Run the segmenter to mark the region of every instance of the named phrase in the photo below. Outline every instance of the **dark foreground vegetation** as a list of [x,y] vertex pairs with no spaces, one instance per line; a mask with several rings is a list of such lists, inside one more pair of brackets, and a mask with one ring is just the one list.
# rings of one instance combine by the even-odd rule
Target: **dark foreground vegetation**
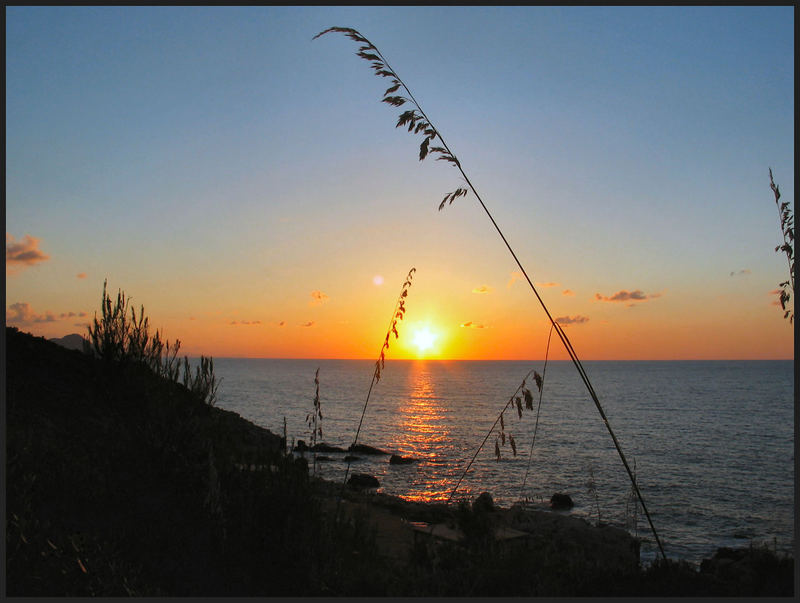
[[362,502],[371,497],[348,492],[337,522],[335,518],[337,486],[310,478],[306,461],[284,454],[285,444],[279,437],[205,401],[189,387],[160,375],[143,363],[116,364],[7,328],[6,571],[7,596],[104,596],[449,595],[777,595],[792,596],[794,561],[762,548],[720,551],[699,569],[682,562],[660,562],[648,567],[605,565],[578,551],[574,542],[539,539],[526,548],[500,546],[490,536],[490,513],[480,507],[409,506],[396,499],[372,496],[387,514],[406,513],[409,519],[437,520],[447,516],[464,530],[465,543],[430,547],[423,542],[390,556],[380,546],[382,537],[368,510],[378,504]]

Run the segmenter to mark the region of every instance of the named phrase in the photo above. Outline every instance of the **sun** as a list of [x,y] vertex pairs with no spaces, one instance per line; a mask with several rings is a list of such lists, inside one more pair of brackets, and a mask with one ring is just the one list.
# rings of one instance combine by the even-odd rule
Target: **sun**
[[438,335],[427,326],[417,328],[412,337],[412,343],[420,355],[424,355],[432,350],[437,339]]

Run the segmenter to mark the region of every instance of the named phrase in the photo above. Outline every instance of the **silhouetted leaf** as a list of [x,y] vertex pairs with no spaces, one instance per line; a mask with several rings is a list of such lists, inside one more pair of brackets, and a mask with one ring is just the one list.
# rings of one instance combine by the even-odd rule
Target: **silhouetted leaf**
[[331,27],[315,35],[312,40],[316,39],[330,32],[339,32],[346,33],[349,37],[357,33],[354,29],[350,28],[338,27]]
[[406,125],[414,116],[416,110],[407,110],[400,115],[397,123],[395,127],[400,127]]
[[495,455],[497,460],[499,461],[500,459],[500,451],[497,439],[495,442]]
[[428,147],[430,140],[430,138],[425,138],[423,142],[422,142],[420,146],[419,159],[421,161],[427,156],[428,152]]
[[384,95],[387,95],[392,93],[399,89],[401,84],[399,83],[400,82],[396,83],[385,91]]
[[385,102],[394,106],[402,106],[408,99],[401,96],[388,96],[384,98],[383,97],[382,102]]
[[515,398],[519,418],[523,417],[522,416],[522,409],[521,398],[516,396],[516,400]]
[[439,206],[439,212],[444,207],[447,201],[450,196],[450,193],[449,193],[445,195],[442,201]]
[[516,444],[513,435],[509,435],[509,439],[512,450],[515,457],[517,454]]
[[366,60],[377,61],[381,61],[380,57],[372,53],[369,53],[364,51],[360,51],[355,54],[360,57]]
[[443,154],[436,159],[439,160],[444,160],[449,162],[453,164],[453,165],[460,166],[459,162],[456,158],[451,155],[447,154]]
[[525,405],[526,409],[531,410],[533,409],[533,400],[531,392],[526,388],[522,390],[525,400]]
[[505,429],[504,422],[503,414],[501,413],[500,417],[501,429],[503,430]]

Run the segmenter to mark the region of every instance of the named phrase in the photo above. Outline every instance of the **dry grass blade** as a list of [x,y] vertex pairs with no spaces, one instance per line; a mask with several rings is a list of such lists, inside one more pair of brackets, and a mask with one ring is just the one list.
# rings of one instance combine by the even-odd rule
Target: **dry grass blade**
[[[316,446],[318,437],[322,438],[322,429],[321,424],[322,418],[321,405],[319,395],[319,366],[316,370],[314,379],[315,387],[315,395],[313,401],[313,411],[306,416],[306,422],[310,430],[311,435],[310,440],[312,449]],[[316,471],[317,455],[314,452],[313,461],[313,475]]]
[[[520,400],[518,393],[525,388],[527,378],[536,371],[530,370],[514,393],[510,397],[506,402],[495,421],[489,429],[485,437],[468,463],[456,484],[450,494],[447,502],[449,503],[455,494],[464,478],[491,435],[496,429],[499,422],[501,429],[495,439],[495,444],[494,453],[497,460],[501,459],[500,444],[501,440],[504,446],[506,441],[505,430],[504,412],[510,407],[514,407],[516,401]],[[511,435],[508,440],[516,457],[516,443]],[[517,407],[521,409],[521,404]]]
[[544,379],[546,375],[546,371],[549,358],[549,352],[552,333],[555,326],[551,325],[547,341],[543,371],[541,376],[535,372],[534,376],[539,392],[539,397],[533,435],[529,455],[525,476],[522,484],[520,498],[524,498],[525,488],[527,481],[533,456],[533,452],[535,444],[538,428],[543,392]]
[[775,197],[776,205],[778,209],[780,224],[783,236],[783,244],[775,247],[776,252],[782,251],[786,255],[789,267],[789,280],[779,283],[779,287],[781,287],[779,300],[784,313],[784,318],[789,318],[791,324],[793,321],[794,313],[786,307],[794,291],[795,262],[793,245],[794,239],[794,224],[792,212],[789,202],[780,202],[781,195],[779,188],[774,182],[771,168],[769,169],[770,183],[770,187]]
[[[420,106],[409,89],[397,74],[389,65],[385,58],[375,46],[353,28],[341,27],[331,27],[315,35],[312,40],[316,39],[328,33],[342,33],[354,41],[365,44],[355,53],[358,57],[371,63],[371,67],[378,76],[391,78],[392,84],[384,93],[382,101],[393,106],[400,107],[408,102],[414,105],[415,109],[407,110],[400,114],[395,127],[407,127],[409,133],[422,134],[423,138],[419,150],[419,161],[423,160],[430,154],[439,155],[435,159],[449,162],[461,171],[461,164],[449,148],[444,140]],[[458,188],[457,190],[447,194],[439,206],[440,211],[447,202],[451,203],[460,196],[465,196],[468,192],[468,188]],[[394,95],[401,87],[406,91],[407,96]],[[438,138],[441,146],[430,146],[431,142]]]
[[[445,160],[456,167],[497,231],[558,335],[588,391],[607,429],[625,469],[636,491],[664,560],[666,555],[638,486],[633,480],[633,473],[607,418],[597,395],[586,372],[566,334],[555,321],[535,287],[532,280],[523,266],[507,239],[463,169],[461,164],[449,148],[441,134],[432,124],[408,87],[389,65],[379,50],[361,34],[352,28],[330,28],[316,35],[315,39],[329,32],[341,32],[355,41],[366,43],[369,50],[373,50],[379,59],[371,64],[377,75],[392,78],[393,84],[399,83],[405,90],[410,101],[416,108],[401,115],[398,126],[408,124],[409,133],[415,128],[417,122],[422,120],[425,128],[429,128],[441,142],[443,146],[430,148],[428,153],[439,153],[437,160]],[[452,193],[439,205],[440,210],[448,199],[451,203],[454,197]]]
[[[396,339],[400,337],[397,328],[398,320],[403,320],[406,311],[405,306],[405,299],[408,294],[416,268],[412,267],[408,273],[393,311],[391,320],[378,357],[376,361],[371,382],[367,394],[352,446],[356,446],[372,391],[375,385],[380,379],[381,373],[385,366],[385,355],[389,348],[389,343],[390,335],[394,333]],[[348,460],[342,488],[346,485],[350,467],[350,461]],[[341,493],[338,500],[341,501]]]

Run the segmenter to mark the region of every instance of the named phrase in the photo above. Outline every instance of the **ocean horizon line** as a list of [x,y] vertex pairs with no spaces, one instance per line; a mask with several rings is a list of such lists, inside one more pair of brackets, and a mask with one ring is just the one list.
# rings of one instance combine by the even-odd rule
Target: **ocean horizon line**
[[[663,359],[598,359],[586,358],[580,362],[781,362],[794,361],[794,358],[685,358]],[[272,357],[250,356],[212,356],[215,360],[279,360],[338,361],[370,361],[375,362],[376,358],[310,357]],[[490,362],[544,362],[544,359],[497,359],[493,358],[483,359],[443,358],[386,358],[385,362]],[[564,359],[549,359],[548,363],[556,362],[573,363],[569,358]],[[199,358],[199,355],[189,355],[189,358]]]

